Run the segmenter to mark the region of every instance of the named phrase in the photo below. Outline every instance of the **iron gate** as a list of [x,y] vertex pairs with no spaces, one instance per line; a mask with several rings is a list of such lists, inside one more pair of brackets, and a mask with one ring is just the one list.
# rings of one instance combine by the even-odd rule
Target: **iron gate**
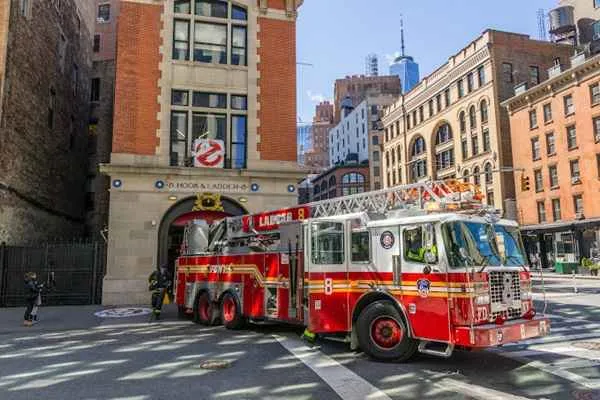
[[43,303],[47,305],[77,305],[100,304],[102,289],[101,285],[105,270],[106,260],[106,247],[104,243],[92,242],[71,242],[67,243],[51,243],[38,246],[12,246],[0,245],[0,307],[7,307],[24,305],[24,275],[28,272],[37,272],[39,283],[47,282],[53,273],[55,283],[54,288],[43,295]]

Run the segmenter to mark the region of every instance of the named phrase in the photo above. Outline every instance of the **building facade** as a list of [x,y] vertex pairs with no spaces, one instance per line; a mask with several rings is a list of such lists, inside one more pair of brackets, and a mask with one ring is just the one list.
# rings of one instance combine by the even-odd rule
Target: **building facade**
[[89,144],[88,148],[89,156],[88,180],[86,196],[86,209],[87,235],[94,239],[105,237],[108,229],[109,199],[109,192],[110,182],[108,177],[100,173],[98,168],[99,164],[109,163],[112,145],[113,112],[116,71],[116,34],[120,0],[94,0],[93,15],[94,29],[92,47],[92,65],[90,101],[91,105],[89,127]]
[[342,119],[329,133],[329,150],[330,166],[340,165],[346,163],[357,163],[368,162],[369,158],[368,136],[369,132],[369,108],[367,100],[362,101],[356,108],[353,107],[349,97],[342,104]]
[[204,0],[169,0],[163,1],[121,0],[118,23],[115,98],[111,162],[100,167],[111,179],[107,271],[103,286],[103,303],[108,304],[139,304],[147,302],[147,276],[158,265],[166,265],[172,270],[182,239],[183,225],[191,219],[202,219],[210,223],[226,216],[291,206],[297,203],[296,185],[303,175],[297,165],[296,130],[296,17],[302,0],[240,0],[236,1]]
[[304,123],[299,123],[296,128],[297,142],[297,159],[299,165],[304,166],[306,162],[306,154],[311,152],[313,148],[313,125]]
[[[558,74],[505,102],[510,114],[514,166],[524,172],[516,175],[518,216],[529,243],[528,249],[531,254],[540,254],[544,266],[551,266],[556,263],[579,263],[581,257],[590,257],[590,249],[595,244],[600,246],[600,202],[598,198],[600,191],[600,107],[600,56],[596,55],[586,59],[580,55],[572,57],[572,63]],[[523,179],[529,179],[529,188],[521,186],[527,186]]]
[[365,165],[353,165],[335,166],[320,174],[311,178],[310,185],[312,192],[310,198],[311,202],[319,201],[344,196],[366,192],[370,190],[369,175],[369,164]]
[[514,180],[512,173],[512,154],[508,114],[500,103],[514,94],[514,85],[524,81],[538,82],[548,76],[546,70],[553,65],[555,59],[568,60],[573,47],[534,40],[525,35],[487,30],[422,81],[412,90],[386,109],[383,119],[384,129],[384,174],[386,187],[434,179],[459,178],[480,186],[488,204],[504,209],[504,199],[515,199]]
[[83,236],[85,194],[82,190],[86,182],[90,79],[92,62],[91,53],[91,28],[89,3],[82,0],[46,1],[34,1],[13,0],[0,2],[0,241],[8,244],[37,243],[45,241],[78,237]]
[[329,132],[333,127],[334,110],[333,106],[330,102],[326,101],[316,105],[315,115],[312,126],[312,149],[305,154],[304,165],[312,171],[316,171],[321,172],[329,167],[329,139]]
[[376,76],[378,77],[359,75],[361,76],[346,76],[345,78],[336,80],[334,86],[334,123],[337,124],[341,120],[342,114],[341,109],[342,103],[348,96],[351,100],[352,106],[356,107],[364,100],[368,97],[375,97],[379,95],[389,95],[397,97],[401,92],[401,85],[399,76]]
[[402,56],[397,57],[390,66],[390,75],[395,75],[399,77],[401,82],[401,87],[402,93],[407,93],[418,84],[420,79],[419,66],[411,56]]

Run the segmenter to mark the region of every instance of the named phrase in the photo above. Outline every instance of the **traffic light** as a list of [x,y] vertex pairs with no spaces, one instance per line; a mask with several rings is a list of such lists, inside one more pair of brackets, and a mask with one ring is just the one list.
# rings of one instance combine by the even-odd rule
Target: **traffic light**
[[521,179],[521,190],[524,191],[529,191],[531,187],[530,186],[530,177],[528,176],[522,176]]

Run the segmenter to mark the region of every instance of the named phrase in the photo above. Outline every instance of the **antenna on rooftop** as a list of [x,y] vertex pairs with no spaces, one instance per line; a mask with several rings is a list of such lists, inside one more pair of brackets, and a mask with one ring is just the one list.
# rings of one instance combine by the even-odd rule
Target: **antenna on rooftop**
[[401,13],[401,19],[400,23],[401,29],[401,56],[404,57],[405,55],[405,48],[404,31],[403,16]]
[[538,30],[539,40],[546,41],[547,41],[547,32],[546,19],[546,15],[544,9],[538,9],[537,13],[538,23]]

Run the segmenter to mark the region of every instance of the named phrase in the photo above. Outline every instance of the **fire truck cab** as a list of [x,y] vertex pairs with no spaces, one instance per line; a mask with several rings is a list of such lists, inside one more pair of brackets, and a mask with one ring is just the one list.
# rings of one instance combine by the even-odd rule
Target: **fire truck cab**
[[[457,198],[453,190],[439,182],[420,187],[415,198],[414,186],[402,187],[256,215],[226,219],[209,230],[194,222],[186,230],[184,254],[178,260],[176,298],[182,312],[192,313],[195,321],[204,324],[223,322],[227,328],[239,329],[248,321],[274,321],[305,326],[312,332],[326,336],[340,335],[372,357],[384,360],[408,360],[416,351],[449,358],[455,348],[479,349],[546,335],[549,331],[548,319],[536,317],[531,298],[531,281],[517,224],[497,217],[491,210],[481,208],[465,212],[461,208],[446,207]],[[432,211],[425,205],[433,200],[445,206]]]

